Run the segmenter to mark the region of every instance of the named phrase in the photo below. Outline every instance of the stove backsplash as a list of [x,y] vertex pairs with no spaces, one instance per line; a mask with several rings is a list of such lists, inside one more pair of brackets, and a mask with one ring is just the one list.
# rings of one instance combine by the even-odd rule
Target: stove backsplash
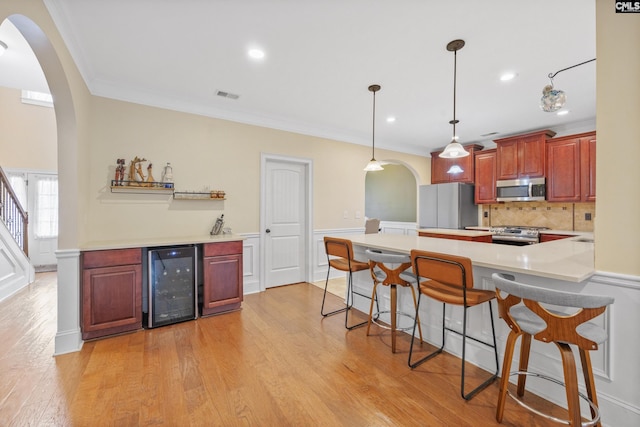
[[554,230],[568,230],[592,232],[594,227],[595,211],[595,203],[576,203],[522,202],[511,202],[486,205],[481,205],[482,213],[482,226],[514,225],[547,227]]

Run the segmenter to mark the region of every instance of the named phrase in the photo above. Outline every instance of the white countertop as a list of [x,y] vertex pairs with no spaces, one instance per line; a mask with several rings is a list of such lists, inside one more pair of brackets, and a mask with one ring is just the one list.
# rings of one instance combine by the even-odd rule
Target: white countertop
[[544,277],[573,282],[582,282],[594,274],[594,243],[581,241],[587,236],[579,236],[538,244],[523,246],[502,245],[487,243],[403,235],[383,234],[357,234],[339,237],[351,240],[354,245],[402,253],[409,253],[412,249],[416,249],[462,256],[470,258],[474,265],[498,270]]
[[226,242],[246,240],[244,237],[232,234],[220,234],[222,235],[209,236],[209,235],[171,237],[137,238],[128,240],[124,239],[109,241],[94,241],[83,244],[80,248],[82,250],[98,250],[119,249],[143,247],[171,246],[180,245]]

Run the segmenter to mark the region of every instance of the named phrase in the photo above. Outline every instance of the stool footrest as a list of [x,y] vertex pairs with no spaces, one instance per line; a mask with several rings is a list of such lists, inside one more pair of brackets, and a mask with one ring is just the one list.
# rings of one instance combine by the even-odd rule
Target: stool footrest
[[[558,418],[542,412],[535,408],[534,408],[523,401],[517,396],[513,394],[507,389],[507,394],[518,404],[528,410],[540,416],[561,424],[570,425],[570,421]],[[596,425],[600,420],[600,415],[598,407],[585,395],[578,391],[579,396],[588,403],[595,416],[590,420],[581,423],[581,427],[590,427]],[[514,371],[509,374],[510,377],[523,375],[536,377],[542,379],[552,382],[563,387],[566,387],[565,383],[554,378],[539,373],[524,371]]]
[[[392,328],[386,324],[382,323],[380,316],[382,314],[391,314],[391,310],[382,310],[384,311],[373,312],[371,323],[375,324],[382,329],[386,329],[391,330]],[[396,327],[396,331],[407,331],[412,330],[414,326],[413,322],[415,321],[414,315],[412,314],[401,312],[396,312],[396,316],[402,316],[410,319],[412,322],[409,326],[405,327]]]

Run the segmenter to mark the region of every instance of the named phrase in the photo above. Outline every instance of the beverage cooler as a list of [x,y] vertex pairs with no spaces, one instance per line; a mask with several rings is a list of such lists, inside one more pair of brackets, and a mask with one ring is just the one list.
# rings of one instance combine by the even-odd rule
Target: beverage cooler
[[149,328],[153,328],[197,318],[197,246],[182,246],[148,249],[147,282],[148,286],[143,295],[143,326]]

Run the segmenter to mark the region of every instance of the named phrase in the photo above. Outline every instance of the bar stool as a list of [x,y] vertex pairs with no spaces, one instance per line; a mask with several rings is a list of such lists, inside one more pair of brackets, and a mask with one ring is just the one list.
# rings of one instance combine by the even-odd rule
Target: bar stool
[[[354,294],[368,298],[370,296],[357,293],[353,291],[353,284],[352,273],[369,269],[369,263],[360,261],[354,259],[352,242],[350,240],[324,236],[325,251],[327,255],[328,264],[328,268],[321,309],[321,315],[325,317],[345,311],[345,328],[349,330],[364,325],[367,321],[348,326],[348,313],[353,305],[353,298]],[[324,313],[324,306],[327,293],[328,283],[331,267],[347,273],[347,299],[345,307],[328,313]]]
[[[474,395],[488,386],[497,378],[498,368],[498,357],[492,308],[491,302],[496,296],[494,291],[474,288],[472,264],[469,258],[413,249],[410,253],[414,272],[419,280],[419,293],[416,311],[416,316],[409,354],[408,364],[412,369],[442,352],[445,345],[445,332],[449,331],[462,336],[461,396],[466,400],[470,400]],[[416,361],[412,362],[412,357],[419,307],[422,294],[443,303],[442,320],[442,344],[440,348]],[[465,368],[466,344],[467,338],[493,349],[495,360],[495,372],[487,379],[468,393],[465,394]],[[492,331],[493,343],[486,342],[467,334],[467,309],[484,303],[488,303]],[[463,315],[462,332],[446,326],[445,309],[447,303],[463,307]]]
[[[597,350],[598,345],[607,340],[606,330],[588,322],[603,313],[608,305],[614,303],[614,297],[590,295],[547,289],[516,282],[514,276],[502,273],[493,273],[492,278],[495,285],[499,308],[499,313],[511,329],[506,343],[496,416],[498,422],[502,421],[507,393],[522,406],[548,419],[573,426],[587,426],[600,425],[600,417],[589,350]],[[526,404],[520,398],[524,395],[526,376],[532,375],[566,387],[569,420],[564,420],[545,414]],[[532,337],[543,342],[556,344],[561,353],[565,384],[554,378],[527,371]],[[578,346],[586,387],[587,397],[578,390],[576,363],[570,344]],[[509,373],[516,342],[522,336],[519,371]],[[591,415],[591,419],[583,423],[580,411],[580,397],[589,403]],[[517,398],[508,390],[509,376],[518,375]],[[543,304],[553,305],[557,308],[566,307],[574,309],[572,314],[545,308]]]
[[[396,349],[396,336],[398,330],[404,331],[412,328],[398,328],[398,321],[400,316],[404,316],[413,320],[414,316],[397,310],[397,287],[410,288],[415,309],[417,302],[415,292],[413,285],[418,283],[416,277],[412,272],[406,270],[411,268],[411,258],[407,255],[383,253],[378,251],[367,249],[366,254],[369,260],[369,267],[374,284],[371,299],[367,330],[367,337],[370,332],[371,324],[375,323],[382,328],[391,330],[392,352],[395,353]],[[373,312],[374,300],[378,302],[377,293],[378,285],[389,286],[390,292],[390,310]],[[383,325],[377,321],[380,315],[386,313],[390,314],[390,326]],[[418,320],[420,338],[422,341],[422,331]],[[390,264],[398,264],[398,267],[390,267]]]

